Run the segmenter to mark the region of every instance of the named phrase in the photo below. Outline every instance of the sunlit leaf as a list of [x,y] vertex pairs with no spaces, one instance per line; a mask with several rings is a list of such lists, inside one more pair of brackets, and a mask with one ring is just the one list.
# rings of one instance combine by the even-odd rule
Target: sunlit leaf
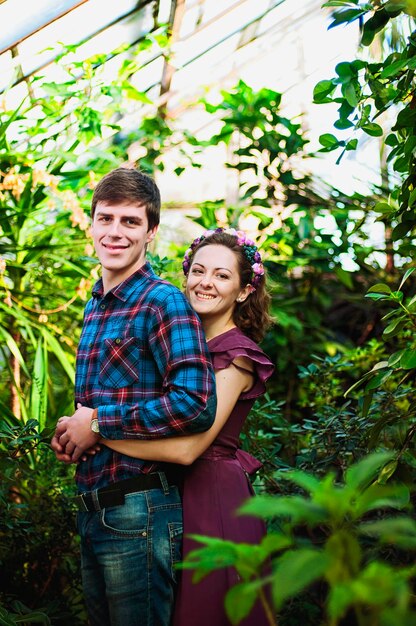
[[415,270],[416,268],[414,267],[407,269],[403,277],[398,289],[401,290],[401,288],[406,281],[409,277]]

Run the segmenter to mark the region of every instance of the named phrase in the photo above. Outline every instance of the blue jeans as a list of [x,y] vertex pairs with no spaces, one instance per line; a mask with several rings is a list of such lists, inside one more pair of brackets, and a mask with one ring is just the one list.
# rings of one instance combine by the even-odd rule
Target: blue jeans
[[172,615],[178,573],[174,568],[174,564],[180,561],[183,529],[181,501],[177,487],[169,487],[166,483],[163,489],[153,489],[125,495],[125,504],[93,512],[78,512],[78,528],[81,538],[81,566],[84,593],[91,626],[169,626]]

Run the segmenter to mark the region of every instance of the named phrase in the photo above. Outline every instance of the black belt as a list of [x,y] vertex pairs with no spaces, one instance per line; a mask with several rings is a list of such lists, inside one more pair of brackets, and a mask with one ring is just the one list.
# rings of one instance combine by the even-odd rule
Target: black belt
[[124,504],[126,494],[153,489],[157,489],[164,488],[164,482],[162,482],[162,476],[166,476],[166,484],[171,485],[177,484],[164,474],[151,473],[149,474],[142,474],[107,486],[96,490],[80,494],[74,498],[76,504],[79,510],[84,511],[98,511],[104,508],[118,506]]

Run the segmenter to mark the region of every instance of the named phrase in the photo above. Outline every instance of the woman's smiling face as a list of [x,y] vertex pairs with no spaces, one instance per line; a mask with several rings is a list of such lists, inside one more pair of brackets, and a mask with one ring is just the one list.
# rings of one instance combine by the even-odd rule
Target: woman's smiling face
[[231,316],[236,305],[237,298],[245,299],[249,292],[247,287],[241,288],[241,279],[236,255],[229,249],[223,245],[213,244],[200,248],[193,257],[186,284],[186,294],[191,305],[201,318],[208,316],[225,317]]

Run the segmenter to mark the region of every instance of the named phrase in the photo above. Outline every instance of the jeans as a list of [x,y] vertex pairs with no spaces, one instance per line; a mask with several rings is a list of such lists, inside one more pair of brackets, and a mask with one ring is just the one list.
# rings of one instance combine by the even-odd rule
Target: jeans
[[123,505],[112,507],[95,512],[78,512],[78,528],[81,538],[81,566],[84,593],[91,626],[169,626],[172,615],[178,573],[173,565],[181,560],[182,531],[182,508],[178,488],[166,485],[161,489],[155,489],[127,494]]

